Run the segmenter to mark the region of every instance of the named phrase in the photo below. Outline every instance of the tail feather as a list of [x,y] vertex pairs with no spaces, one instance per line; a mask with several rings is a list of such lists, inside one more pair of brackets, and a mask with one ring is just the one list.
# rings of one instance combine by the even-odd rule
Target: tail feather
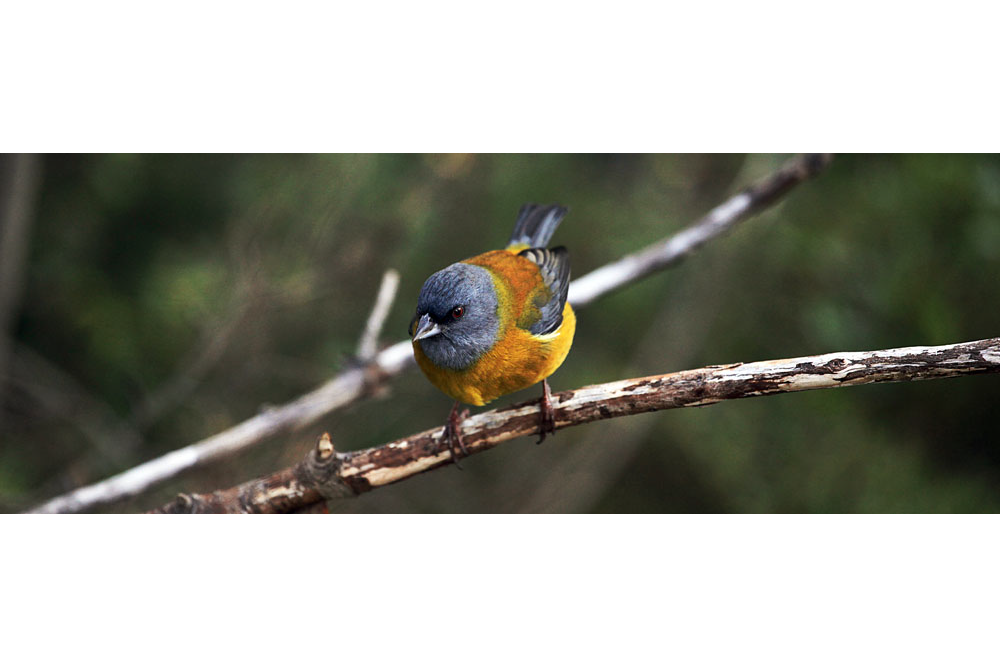
[[545,248],[559,224],[568,211],[565,207],[554,205],[525,204],[521,208],[508,245],[511,250],[519,247],[536,248]]

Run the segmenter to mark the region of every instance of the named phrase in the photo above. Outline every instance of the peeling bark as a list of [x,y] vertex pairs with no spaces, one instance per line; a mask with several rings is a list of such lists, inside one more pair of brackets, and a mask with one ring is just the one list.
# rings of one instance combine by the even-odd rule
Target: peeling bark
[[[978,341],[933,347],[912,347],[863,352],[832,353],[815,356],[708,367],[590,386],[552,395],[556,430],[603,419],[676,408],[703,406],[727,400],[780,393],[887,382],[897,382],[1000,372],[1000,337]],[[312,507],[324,499],[354,496],[452,463],[442,426],[370,449],[337,454],[326,435],[300,464],[234,488],[209,494],[184,494],[153,513],[220,512],[290,512]],[[519,436],[536,434],[539,421],[538,400],[478,414],[462,421],[463,439],[471,456]]]

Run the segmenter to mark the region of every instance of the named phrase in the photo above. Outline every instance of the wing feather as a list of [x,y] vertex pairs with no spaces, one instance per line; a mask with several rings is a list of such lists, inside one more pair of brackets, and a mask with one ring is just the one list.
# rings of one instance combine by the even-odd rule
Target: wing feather
[[528,259],[538,266],[546,290],[539,293],[535,304],[541,314],[539,320],[531,325],[529,331],[536,335],[548,334],[557,330],[562,323],[562,314],[567,299],[570,275],[569,253],[565,247],[560,246],[552,249],[540,248],[531,248],[521,251],[518,255]]

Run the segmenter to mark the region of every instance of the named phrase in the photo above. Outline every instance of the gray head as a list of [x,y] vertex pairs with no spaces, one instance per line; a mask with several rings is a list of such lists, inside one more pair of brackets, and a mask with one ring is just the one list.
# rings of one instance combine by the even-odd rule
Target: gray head
[[498,301],[493,281],[488,271],[482,267],[461,263],[456,263],[430,276],[423,285],[418,300],[417,311],[410,325],[410,333],[414,342],[418,341],[424,353],[437,366],[454,370],[466,369],[495,344],[499,327]]

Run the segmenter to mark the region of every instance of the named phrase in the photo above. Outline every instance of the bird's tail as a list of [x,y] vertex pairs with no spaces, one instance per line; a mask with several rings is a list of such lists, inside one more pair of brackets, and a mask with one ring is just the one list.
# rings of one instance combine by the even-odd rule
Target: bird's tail
[[568,210],[567,208],[557,205],[524,204],[521,208],[508,245],[508,250],[517,250],[535,247],[546,247],[553,234]]

